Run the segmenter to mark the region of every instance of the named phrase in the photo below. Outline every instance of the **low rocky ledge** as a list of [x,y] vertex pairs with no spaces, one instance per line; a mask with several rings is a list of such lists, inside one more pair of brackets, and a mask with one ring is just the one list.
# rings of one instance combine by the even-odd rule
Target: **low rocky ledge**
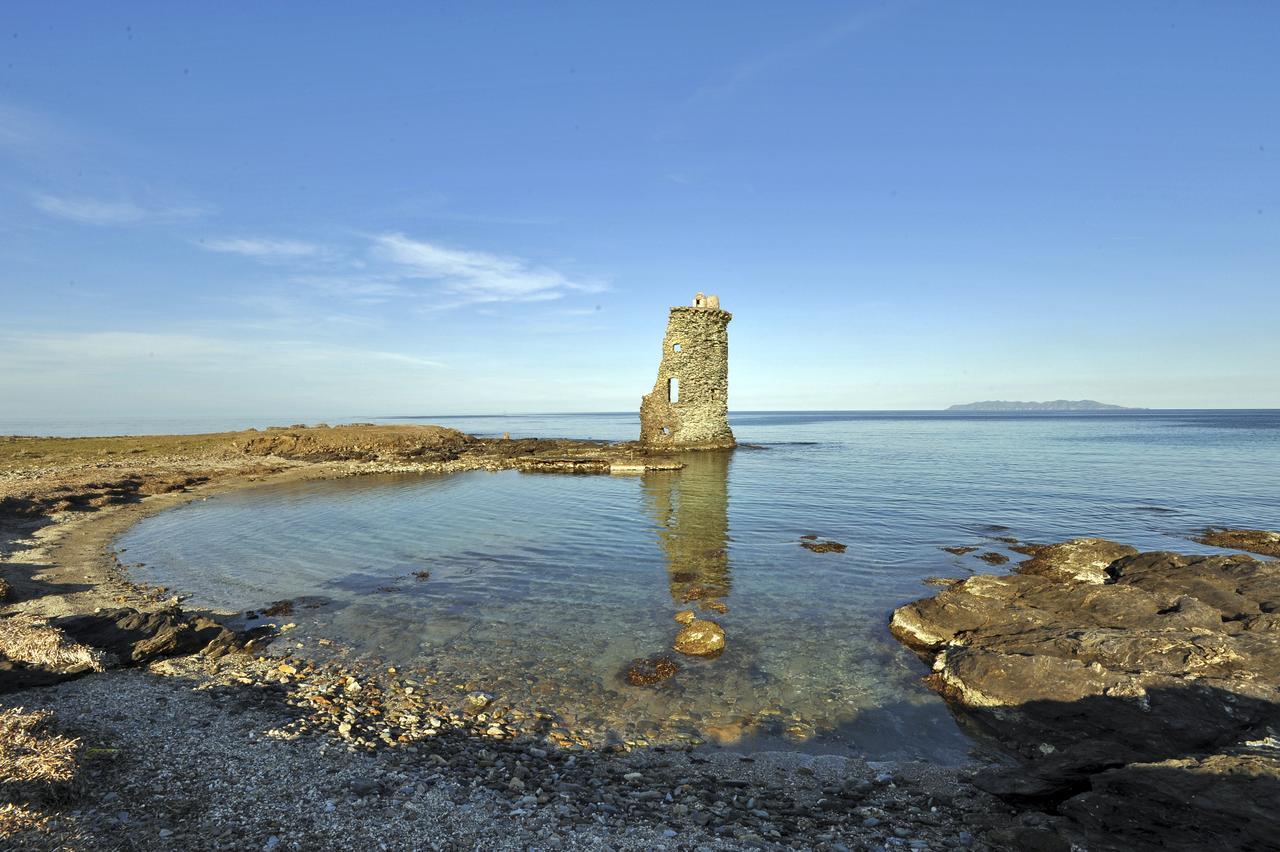
[[1198,542],[1212,546],[1236,550],[1241,550],[1273,557],[1280,557],[1280,534],[1274,531],[1241,529],[1208,528],[1195,538]]
[[106,669],[143,665],[163,658],[197,653],[212,659],[240,650],[264,632],[236,633],[206,616],[183,611],[175,605],[148,612],[126,607],[48,620],[20,615],[0,618],[0,694],[36,686],[44,686]]
[[938,595],[898,608],[890,622],[893,634],[934,664],[928,683],[945,697],[957,715],[1013,753],[1016,767],[983,771],[977,785],[1009,801],[1066,816],[1095,849],[1274,849],[1280,818],[1280,564],[1243,555],[1188,556],[1167,552],[1144,553],[1103,539],[1078,539],[1040,549],[1010,575],[981,575],[954,582]]

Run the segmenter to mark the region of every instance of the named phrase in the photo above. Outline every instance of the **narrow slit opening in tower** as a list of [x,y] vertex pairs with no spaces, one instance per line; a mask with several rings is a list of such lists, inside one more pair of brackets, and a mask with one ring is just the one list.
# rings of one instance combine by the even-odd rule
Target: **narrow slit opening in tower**
[[673,351],[677,353],[681,352],[681,344],[677,342],[672,344]]
[[668,394],[669,402],[674,403],[679,402],[679,382],[678,378],[673,377],[668,379]]

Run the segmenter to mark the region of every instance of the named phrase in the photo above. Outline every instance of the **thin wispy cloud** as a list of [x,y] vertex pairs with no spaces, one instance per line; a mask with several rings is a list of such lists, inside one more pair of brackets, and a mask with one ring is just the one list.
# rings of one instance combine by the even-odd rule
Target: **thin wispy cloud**
[[451,307],[474,303],[547,301],[562,298],[570,292],[598,292],[606,288],[597,283],[575,281],[556,270],[514,258],[476,251],[457,249],[410,238],[402,234],[387,234],[375,238],[375,255],[393,265],[404,278],[434,282],[452,301],[441,307]]
[[201,240],[197,245],[208,251],[235,255],[288,271],[288,276],[279,281],[280,296],[294,303],[302,293],[325,296],[333,303],[368,307],[392,302],[405,303],[417,309],[434,311],[489,304],[537,302],[559,300],[570,294],[598,293],[608,289],[602,282],[573,278],[553,268],[515,257],[447,246],[397,233],[359,235],[360,242],[345,245],[263,236],[240,236]]
[[145,206],[128,199],[104,200],[99,198],[37,194],[32,197],[32,204],[38,209],[51,216],[84,224],[111,226],[173,222],[197,218],[207,212],[204,208],[189,206]]
[[292,259],[314,257],[324,254],[324,249],[318,245],[304,241],[261,238],[226,238],[200,241],[199,245],[210,251],[233,254],[262,259]]
[[444,362],[414,354],[334,345],[308,340],[257,338],[233,338],[184,333],[139,332],[127,330],[91,332],[41,333],[0,333],[0,352],[14,364],[30,367],[38,373],[63,368],[74,371],[91,372],[157,360],[171,367],[189,370],[222,370],[230,362],[291,366],[303,362],[357,364],[393,363],[407,367],[437,369],[445,366]]

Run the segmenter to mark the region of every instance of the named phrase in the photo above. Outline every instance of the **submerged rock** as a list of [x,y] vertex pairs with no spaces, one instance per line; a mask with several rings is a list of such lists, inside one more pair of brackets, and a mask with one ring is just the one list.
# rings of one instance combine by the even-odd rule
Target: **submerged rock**
[[847,550],[847,546],[839,542],[831,540],[821,541],[810,539],[806,537],[800,541],[801,546],[813,552],[817,553],[838,552],[842,553]]
[[1008,576],[977,575],[894,612],[892,633],[934,663],[928,681],[958,712],[1023,757],[1020,767],[980,772],[977,785],[1008,800],[1045,804],[1067,814],[1113,848],[1268,848],[1280,808],[1280,759],[1272,733],[1280,728],[1280,562],[1260,562],[1248,556],[1185,556],[1166,552],[1145,553],[1101,539],[1079,539],[1043,548]]
[[628,683],[638,686],[649,686],[664,681],[673,676],[679,671],[679,666],[672,658],[666,655],[660,655],[654,657],[637,659],[628,664],[625,676]]
[[696,618],[696,613],[692,610],[683,610],[674,614],[674,620],[681,624],[686,625],[691,624]]
[[725,646],[725,632],[716,622],[708,620],[694,620],[681,630],[677,635],[674,642],[674,649],[683,654],[694,656],[710,656],[720,653]]

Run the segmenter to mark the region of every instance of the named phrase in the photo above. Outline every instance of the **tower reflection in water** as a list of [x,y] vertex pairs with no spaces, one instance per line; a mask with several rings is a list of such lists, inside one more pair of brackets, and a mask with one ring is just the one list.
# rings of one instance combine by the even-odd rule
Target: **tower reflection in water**
[[704,451],[683,454],[680,459],[686,466],[679,471],[647,473],[642,481],[647,505],[657,526],[659,542],[666,560],[670,593],[677,609],[697,607],[710,613],[728,612],[727,601],[732,585],[728,548],[729,540],[727,475],[732,456],[731,451]]

